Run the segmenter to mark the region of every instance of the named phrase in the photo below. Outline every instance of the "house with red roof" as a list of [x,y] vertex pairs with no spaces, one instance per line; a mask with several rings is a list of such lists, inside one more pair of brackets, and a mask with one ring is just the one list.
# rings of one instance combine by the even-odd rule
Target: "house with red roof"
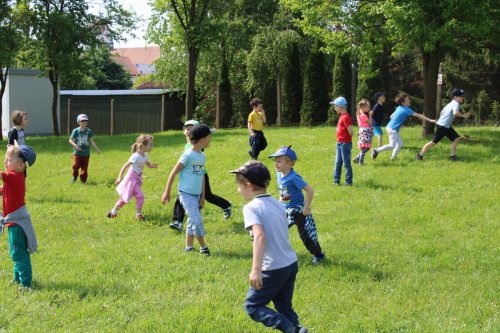
[[160,46],[147,46],[145,47],[136,47],[118,48],[111,51],[113,60],[122,65],[128,70],[132,77],[133,82],[136,77],[154,72],[155,71],[154,62],[156,60],[160,57]]

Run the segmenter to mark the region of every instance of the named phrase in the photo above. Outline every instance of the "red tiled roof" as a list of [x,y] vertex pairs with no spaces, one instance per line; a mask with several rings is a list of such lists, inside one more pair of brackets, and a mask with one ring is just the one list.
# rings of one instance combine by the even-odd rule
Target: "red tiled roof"
[[169,86],[162,82],[160,83],[156,83],[152,81],[147,81],[149,82],[145,82],[134,89],[142,90],[140,89],[162,89],[169,88],[167,87]]
[[160,57],[160,46],[150,46],[148,47],[142,47],[120,48],[116,49],[112,51],[113,54],[117,54],[123,57],[128,57],[134,65],[140,64],[144,64],[151,65],[154,61]]
[[124,66],[127,71],[133,76],[139,76],[140,74],[139,70],[137,68],[128,57],[126,57],[120,56],[116,54],[112,54],[112,59],[116,62]]

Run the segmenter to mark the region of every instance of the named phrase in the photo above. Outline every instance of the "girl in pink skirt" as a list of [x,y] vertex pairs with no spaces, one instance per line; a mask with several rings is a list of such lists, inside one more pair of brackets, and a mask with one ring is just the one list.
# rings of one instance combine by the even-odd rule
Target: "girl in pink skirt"
[[[150,162],[147,153],[151,151],[153,146],[153,136],[149,135],[140,135],[131,147],[132,155],[129,159],[123,166],[120,171],[119,175],[115,182],[117,186],[116,190],[120,196],[113,209],[107,213],[107,218],[113,218],[117,217],[118,210],[127,203],[134,197],[136,198],[136,218],[140,220],[144,219],[142,212],[142,208],[144,201],[144,195],[141,188],[142,184],[142,176],[144,165],[150,168],[157,169],[157,164]],[[122,179],[124,173],[127,168],[129,169],[125,177]]]
[[359,128],[358,137],[358,146],[361,152],[354,158],[353,162],[364,165],[364,159],[366,152],[368,152],[371,147],[373,134],[371,126],[370,127],[371,119],[369,118],[370,106],[369,101],[363,98],[357,105],[356,115]]

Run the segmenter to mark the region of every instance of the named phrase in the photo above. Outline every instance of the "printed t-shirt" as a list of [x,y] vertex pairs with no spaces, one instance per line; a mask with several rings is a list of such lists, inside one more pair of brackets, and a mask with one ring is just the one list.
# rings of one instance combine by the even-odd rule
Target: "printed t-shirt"
[[75,143],[75,144],[81,148],[81,151],[77,151],[74,147],[73,149],[73,153],[74,155],[83,156],[90,156],[90,138],[94,136],[93,132],[88,128],[86,128],[83,131],[78,127],[74,129],[73,130],[70,137]]
[[308,184],[292,169],[287,175],[283,177],[280,172],[277,172],[277,177],[278,189],[280,197],[280,201],[283,203],[286,208],[302,206],[304,205],[304,196],[302,190]]
[[202,193],[202,184],[205,171],[205,166],[206,158],[203,152],[198,152],[191,149],[184,152],[181,156],[178,161],[184,166],[179,174],[179,178],[178,187],[179,191],[185,192],[190,194],[199,195]]

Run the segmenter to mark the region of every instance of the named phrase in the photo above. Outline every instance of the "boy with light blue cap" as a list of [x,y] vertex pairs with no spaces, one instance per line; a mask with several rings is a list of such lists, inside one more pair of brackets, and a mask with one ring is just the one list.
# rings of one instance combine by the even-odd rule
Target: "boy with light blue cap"
[[[313,255],[313,264],[317,264],[323,261],[325,257],[318,240],[318,236],[315,221],[311,213],[310,208],[314,194],[314,189],[304,181],[300,175],[296,173],[293,167],[297,158],[295,151],[289,146],[282,146],[268,158],[274,158],[280,201],[285,207],[287,215],[289,228],[296,224],[298,229],[300,238],[308,251]],[[306,192],[305,199],[302,191]]]
[[344,165],[346,172],[345,185],[348,186],[352,185],[353,177],[351,162],[352,140],[353,133],[351,116],[347,112],[347,100],[341,96],[329,103],[334,105],[335,110],[340,117],[337,124],[336,133],[336,138],[337,142],[336,147],[336,157],[334,173],[334,185],[340,185],[342,165]]

